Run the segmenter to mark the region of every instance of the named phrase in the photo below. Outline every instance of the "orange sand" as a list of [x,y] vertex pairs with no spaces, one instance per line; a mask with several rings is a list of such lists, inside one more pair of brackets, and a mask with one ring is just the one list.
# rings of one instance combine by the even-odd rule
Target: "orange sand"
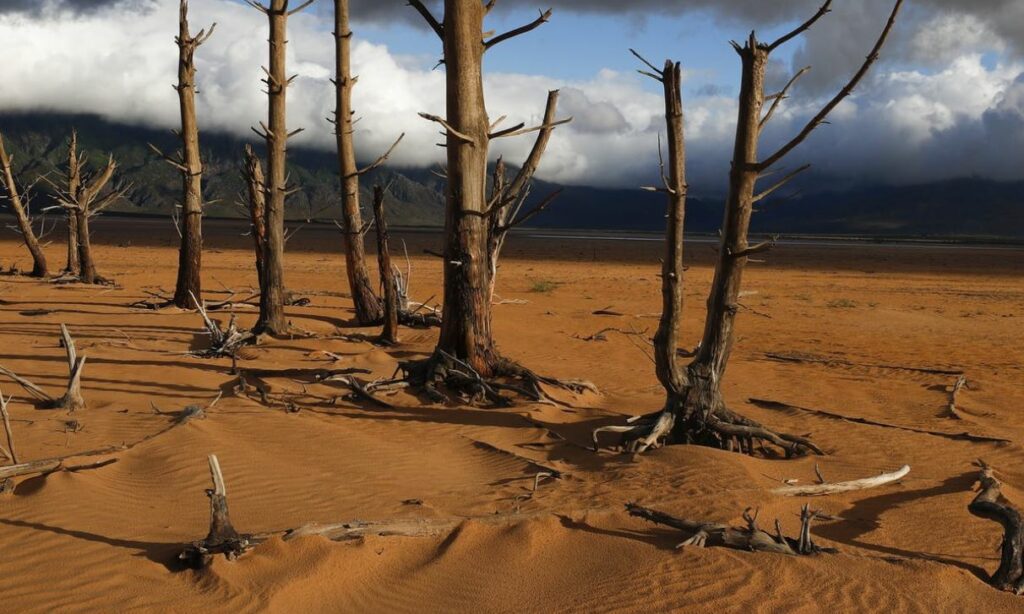
[[[73,416],[85,428],[66,433],[67,414],[33,408],[22,390],[3,378],[22,461],[141,439],[170,425],[167,413],[226,394],[207,416],[136,446],[102,469],[20,479],[14,494],[0,499],[0,609],[6,612],[97,611],[662,611],[1021,611],[1024,601],[988,587],[981,578],[996,567],[1001,528],[968,515],[976,457],[996,466],[1008,496],[1024,506],[1024,351],[1022,253],[1014,250],[784,247],[749,271],[737,345],[725,384],[727,398],[741,412],[789,432],[809,433],[830,455],[789,461],[755,459],[701,447],[670,447],[637,457],[587,451],[590,429],[622,415],[654,411],[662,401],[651,363],[624,335],[609,332],[607,342],[578,340],[605,327],[653,331],[658,309],[658,244],[512,238],[497,286],[502,298],[529,301],[494,307],[495,335],[504,354],[548,375],[591,379],[603,393],[572,400],[573,408],[524,405],[506,410],[430,407],[403,392],[390,398],[395,410],[315,401],[345,394],[340,388],[273,379],[274,392],[303,395],[298,414],[231,396],[230,364],[182,355],[205,342],[197,314],[130,310],[145,288],[173,286],[176,255],[167,226],[110,219],[96,223],[100,272],[118,280],[117,289],[52,285],[21,277],[0,277],[0,363],[57,393],[67,369],[57,341],[58,323],[67,323],[88,361],[82,385],[90,408]],[[321,338],[271,341],[253,350],[242,366],[266,368],[362,367],[390,377],[397,360],[429,352],[437,332],[402,330],[403,346],[387,350],[331,335],[377,332],[353,329],[336,235],[304,229],[287,261],[287,283],[313,304],[288,311],[293,323]],[[626,516],[622,504],[632,500],[686,517],[738,522],[744,507],[754,506],[795,534],[800,500],[769,494],[782,478],[812,481],[815,461],[830,481],[863,477],[910,463],[913,472],[898,485],[812,500],[813,505],[842,518],[815,526],[817,538],[841,553],[800,559],[719,549],[674,549],[680,535]],[[405,517],[481,517],[520,509],[528,518],[509,524],[468,520],[449,535],[433,538],[375,537],[338,544],[321,538],[266,542],[235,563],[219,560],[207,572],[179,571],[174,561],[183,544],[206,535],[209,452],[218,454],[226,477],[233,520],[242,532],[267,532],[318,522]],[[208,291],[254,284],[248,241],[211,224],[204,272]],[[763,358],[766,352],[801,353],[862,363],[964,369],[970,384],[961,397],[963,422],[943,416],[952,377],[879,367],[779,363]],[[746,401],[755,396],[904,426],[1004,437],[1011,445],[976,443],[756,407]],[[701,243],[690,249],[684,345],[696,343],[710,274],[710,247]],[[421,300],[440,293],[440,263],[421,249],[439,243],[436,235],[407,235],[415,269],[411,292]],[[566,473],[524,501],[538,469],[528,458]],[[10,235],[0,242],[0,263],[29,265],[22,247]],[[63,262],[60,244],[47,249],[54,269]],[[551,292],[530,292],[537,281],[559,282]],[[316,349],[343,355],[342,363],[327,363]],[[590,315],[606,306],[627,316]]]

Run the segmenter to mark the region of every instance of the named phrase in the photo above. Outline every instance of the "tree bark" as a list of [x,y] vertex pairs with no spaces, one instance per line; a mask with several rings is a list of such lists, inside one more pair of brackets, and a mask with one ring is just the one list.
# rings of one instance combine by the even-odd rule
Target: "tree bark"
[[764,99],[765,72],[768,64],[768,50],[760,46],[752,36],[750,43],[741,50],[742,73],[736,134],[717,265],[707,303],[707,313],[702,340],[696,356],[688,368],[689,387],[687,409],[681,417],[690,418],[695,409],[700,420],[723,406],[720,384],[733,346],[735,322],[743,274],[748,258],[745,253],[749,246],[748,231],[753,209],[754,190],[758,176],[758,151],[759,127]]
[[335,126],[341,187],[343,233],[347,276],[357,320],[361,325],[370,325],[379,321],[382,315],[381,303],[373,290],[366,260],[360,205],[359,177],[353,139],[353,121],[352,90],[359,78],[351,75],[351,46],[352,32],[349,25],[349,0],[334,0],[335,24],[336,76],[335,80],[336,98]]
[[398,314],[399,310],[396,281],[390,257],[388,232],[384,209],[384,189],[378,185],[374,187],[374,199],[373,204],[376,226],[379,272],[383,289],[383,328],[379,339],[382,344],[395,346],[398,342]]
[[669,397],[680,397],[688,384],[686,376],[679,367],[677,350],[683,310],[683,281],[684,269],[683,260],[685,212],[687,189],[685,174],[685,143],[681,94],[681,64],[667,60],[662,75],[664,90],[669,162],[668,174],[662,169],[665,185],[663,189],[668,194],[667,220],[665,250],[661,273],[663,309],[658,329],[654,338],[656,375]]
[[2,136],[0,136],[0,164],[3,168],[3,181],[7,191],[8,198],[11,208],[14,213],[24,242],[33,260],[33,268],[30,276],[37,277],[47,277],[48,271],[46,259],[34,230],[26,207],[22,200],[18,187],[16,183],[11,165],[11,159],[6,150]]
[[[64,272],[68,275],[73,275],[77,276],[80,272],[79,253],[79,236],[77,218],[73,209],[66,209],[67,239],[67,257]],[[81,179],[81,165],[77,149],[77,130],[72,130],[69,145],[67,180],[68,195],[73,199],[79,190]]]
[[180,104],[182,150],[181,154],[182,192],[182,227],[177,280],[173,302],[178,308],[189,309],[194,307],[193,295],[200,300],[202,296],[201,271],[203,241],[202,236],[202,180],[203,168],[200,151],[195,102],[196,88],[195,79],[196,67],[194,61],[195,50],[212,34],[212,26],[209,33],[202,31],[194,38],[190,33],[188,19],[188,0],[181,0],[179,18],[179,34],[176,40],[179,50],[178,83],[176,87]]
[[441,331],[437,349],[465,361],[483,377],[493,376],[498,360],[491,332],[490,277],[487,254],[488,236],[486,220],[483,215],[487,207],[486,182],[489,129],[482,79],[482,60],[485,47],[482,41],[484,8],[479,1],[445,0],[443,40],[446,75],[446,121],[458,134],[448,131],[446,140],[448,182],[446,196],[444,263],[444,295]]
[[265,208],[266,190],[262,163],[250,144],[246,145],[244,150],[243,175],[247,188],[248,204],[248,210],[250,217],[251,233],[254,241],[255,263],[260,288],[263,288],[264,266],[264,258],[266,247],[266,213]]
[[286,175],[286,156],[288,133],[286,117],[286,94],[289,80],[286,71],[286,58],[288,7],[288,0],[271,0],[270,7],[266,10],[270,28],[269,51],[269,68],[267,72],[268,110],[269,124],[265,135],[268,155],[266,185],[266,243],[264,247],[264,268],[261,289],[260,312],[255,331],[272,335],[284,335],[289,327],[285,318],[284,259],[284,234],[285,202],[287,194]]
[[97,272],[91,249],[91,245],[89,225],[89,216],[87,211],[80,209],[74,211],[77,226],[78,236],[79,278],[82,283],[92,284],[96,283],[97,277]]

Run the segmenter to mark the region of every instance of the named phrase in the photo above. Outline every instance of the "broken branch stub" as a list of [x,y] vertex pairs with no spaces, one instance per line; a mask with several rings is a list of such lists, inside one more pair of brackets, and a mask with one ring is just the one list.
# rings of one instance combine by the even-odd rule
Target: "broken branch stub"
[[249,535],[240,535],[234,528],[230,520],[227,499],[226,487],[217,456],[212,453],[209,457],[209,466],[214,488],[206,491],[210,501],[211,516],[209,533],[205,539],[188,545],[179,556],[190,568],[199,569],[207,567],[215,555],[222,554],[229,560],[234,560],[246,552],[252,545]]
[[833,483],[824,482],[817,484],[801,486],[789,486],[773,489],[771,493],[786,496],[818,496],[867,489],[897,482],[907,475],[911,469],[909,465],[904,465],[898,470],[872,477]]
[[997,522],[1003,527],[1004,531],[1001,547],[1000,565],[990,578],[989,583],[1000,590],[1009,591],[1019,595],[1024,593],[1024,519],[1020,510],[1008,502],[1002,494],[1000,481],[995,477],[993,469],[980,459],[976,464],[980,467],[979,480],[981,487],[977,495],[968,506],[968,511],[977,517]]

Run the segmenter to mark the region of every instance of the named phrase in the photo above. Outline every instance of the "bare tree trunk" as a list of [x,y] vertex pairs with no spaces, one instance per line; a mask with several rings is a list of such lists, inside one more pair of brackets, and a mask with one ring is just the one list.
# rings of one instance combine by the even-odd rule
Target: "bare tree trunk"
[[248,209],[255,252],[255,262],[260,289],[263,287],[264,258],[266,246],[266,224],[265,199],[266,195],[264,175],[262,164],[251,145],[245,145],[243,175],[247,187]]
[[[65,275],[77,276],[80,272],[79,255],[79,238],[77,218],[73,209],[65,209],[67,230],[67,259],[64,271]],[[69,145],[67,184],[68,195],[74,198],[80,186],[81,176],[81,162],[78,156],[77,145],[77,130],[72,130]]]
[[87,211],[79,210],[74,211],[78,229],[78,246],[80,267],[79,278],[81,282],[88,284],[94,284],[97,280],[97,272],[91,249],[91,244],[89,226],[89,216]]
[[687,383],[685,375],[678,366],[677,350],[683,310],[683,259],[685,210],[687,191],[685,175],[685,146],[681,92],[681,69],[678,63],[667,61],[661,74],[664,87],[669,163],[668,176],[662,168],[665,185],[663,189],[668,195],[667,219],[665,253],[662,266],[662,291],[663,307],[658,329],[654,338],[656,373],[669,398],[678,398],[686,388]]
[[697,354],[689,367],[691,406],[710,412],[722,407],[720,383],[734,342],[733,327],[739,307],[738,303],[743,273],[747,262],[748,231],[753,209],[754,190],[759,174],[757,170],[759,127],[764,101],[764,84],[769,52],[752,40],[741,54],[742,64],[742,76],[739,99],[738,120],[718,260],[707,304],[707,314],[703,337]]
[[398,314],[399,310],[396,280],[390,257],[388,232],[384,209],[384,189],[378,185],[374,188],[374,199],[373,204],[376,227],[378,255],[379,272],[383,289],[384,302],[383,317],[383,327],[379,340],[383,345],[396,345],[398,341]]
[[379,321],[382,314],[381,304],[373,289],[366,261],[360,205],[359,178],[353,140],[353,123],[352,90],[358,79],[351,74],[351,44],[352,32],[349,26],[349,0],[334,0],[335,22],[336,74],[335,82],[336,94],[335,126],[341,183],[342,215],[347,278],[354,305],[357,321],[362,325],[369,325]]
[[482,79],[482,61],[485,48],[482,42],[484,7],[480,2],[445,0],[443,40],[446,75],[447,123],[453,128],[447,132],[447,174],[444,262],[444,294],[441,331],[437,349],[467,362],[483,377],[493,376],[498,359],[491,332],[490,273],[487,258],[487,225],[483,214],[487,207],[486,182],[489,129]]
[[195,98],[196,93],[194,56],[196,49],[206,41],[213,32],[216,24],[210,28],[209,32],[201,31],[194,37],[190,33],[188,21],[188,0],[180,0],[179,34],[176,40],[179,50],[179,65],[177,90],[180,104],[182,149],[180,161],[171,160],[180,168],[183,182],[181,242],[179,252],[178,274],[173,302],[178,308],[189,309],[195,307],[195,299],[202,298],[201,269],[203,240],[202,235],[202,217],[203,209],[202,180],[203,168],[200,151],[198,126],[196,117]]
[[26,207],[22,200],[13,172],[11,159],[6,150],[2,136],[0,136],[0,164],[3,168],[3,181],[6,188],[9,202],[17,220],[18,226],[24,242],[33,259],[33,268],[30,276],[37,277],[45,277],[49,274],[46,259],[34,230]]
[[286,117],[287,89],[290,83],[286,70],[287,23],[289,16],[308,6],[307,2],[294,9],[289,10],[289,0],[271,0],[269,7],[253,4],[268,16],[270,32],[269,47],[269,67],[267,71],[268,112],[269,120],[262,134],[266,140],[268,153],[266,185],[266,243],[264,249],[264,266],[260,302],[260,312],[255,332],[281,336],[287,332],[288,326],[285,316],[284,261],[285,236],[284,232],[285,202],[288,192],[286,162],[287,140],[299,131],[288,133]]

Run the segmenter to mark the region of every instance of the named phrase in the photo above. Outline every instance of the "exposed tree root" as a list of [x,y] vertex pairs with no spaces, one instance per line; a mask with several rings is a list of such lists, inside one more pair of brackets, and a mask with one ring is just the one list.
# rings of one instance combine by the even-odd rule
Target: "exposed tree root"
[[1000,566],[990,579],[990,584],[1001,590],[1014,592],[1019,595],[1024,593],[1024,519],[1020,510],[1009,503],[1002,495],[1000,482],[994,475],[993,469],[980,459],[977,463],[980,469],[979,479],[980,491],[968,506],[969,512],[981,518],[997,522],[1004,528],[1004,534],[1001,547]]
[[559,380],[539,375],[528,369],[506,359],[499,358],[493,370],[495,376],[485,378],[468,363],[442,350],[437,350],[430,358],[400,362],[396,374],[401,373],[401,377],[370,383],[365,388],[370,392],[400,387],[410,387],[421,391],[434,403],[449,403],[453,401],[451,394],[458,395],[463,402],[475,405],[488,405],[494,407],[508,407],[514,404],[513,397],[502,394],[508,392],[534,402],[558,404],[542,390],[544,385],[560,388],[578,394],[585,391],[598,392],[592,383],[579,380]]
[[788,555],[809,555],[825,552],[835,552],[834,549],[822,547],[814,543],[810,531],[811,523],[818,518],[831,518],[819,511],[810,509],[809,505],[803,505],[801,512],[801,530],[798,538],[788,538],[783,535],[780,522],[775,520],[775,535],[770,534],[757,526],[758,511],[747,508],[743,513],[746,527],[732,527],[719,523],[682,519],[629,502],[625,508],[629,514],[654,523],[672,527],[690,534],[689,538],[679,544],[677,548],[688,546],[704,547],[709,546],[725,547],[748,551],[769,552]]
[[949,401],[947,408],[947,417],[962,421],[963,417],[960,414],[958,407],[958,396],[961,391],[967,384],[966,376],[960,375],[955,382],[951,389]]
[[802,407],[770,400],[752,398],[748,400],[753,404],[768,409],[777,409],[804,412],[832,419],[885,428],[895,429],[953,440],[981,443],[990,443],[1001,445],[1013,443],[1009,440],[996,437],[977,435],[968,432],[956,433],[949,433],[898,425],[856,417],[852,417],[824,410]]
[[209,532],[205,539],[187,545],[179,556],[189,567],[200,569],[209,565],[215,555],[222,554],[229,560],[235,560],[253,546],[248,536],[239,534],[232,525],[229,514],[225,481],[216,455],[211,454],[208,460],[214,488],[205,491],[210,499],[211,518]]
[[[599,434],[604,433],[620,433],[619,445],[624,452],[639,453],[671,443],[707,445],[754,456],[756,443],[762,454],[769,454],[765,444],[771,444],[781,449],[787,458],[812,453],[824,456],[824,451],[807,438],[774,431],[721,405],[710,411],[702,411],[686,408],[687,401],[676,399],[668,403],[665,409],[648,415],[630,418],[625,426],[607,426],[594,429],[592,434],[595,452],[600,448]],[[687,417],[681,420],[680,415]]]

